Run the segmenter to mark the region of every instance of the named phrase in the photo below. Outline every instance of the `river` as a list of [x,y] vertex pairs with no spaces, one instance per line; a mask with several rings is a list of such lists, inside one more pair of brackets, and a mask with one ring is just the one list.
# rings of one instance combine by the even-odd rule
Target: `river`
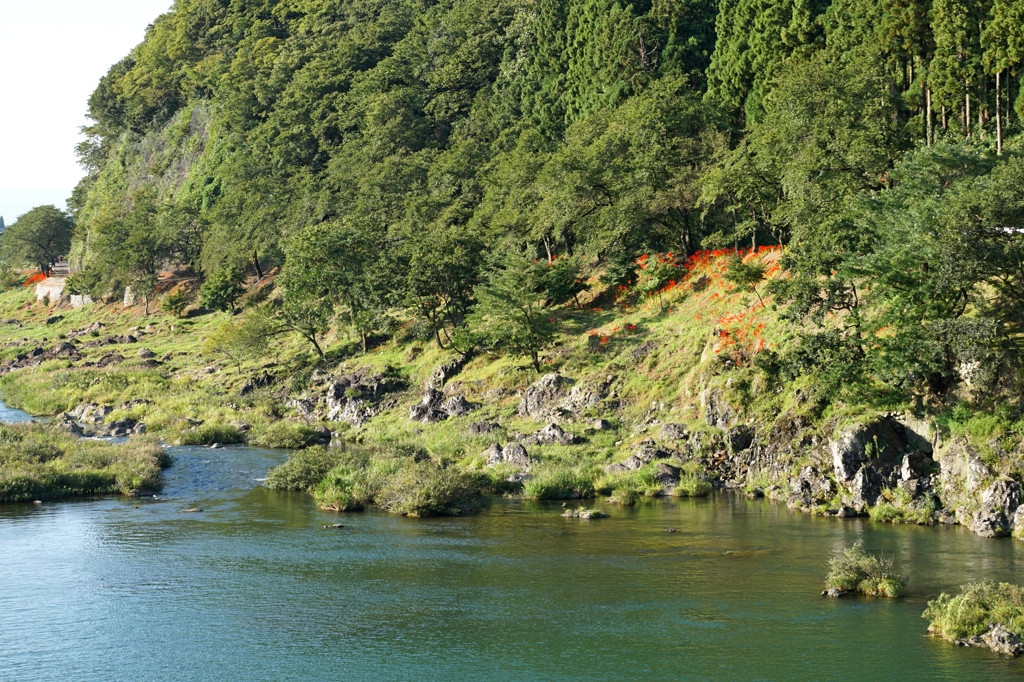
[[[1009,661],[984,650],[960,649],[926,636],[925,601],[962,583],[987,579],[1020,582],[1024,543],[979,538],[958,527],[898,527],[857,519],[816,518],[789,511],[782,505],[723,493],[703,500],[663,500],[628,508],[603,506],[612,518],[587,521],[560,517],[561,505],[496,501],[478,516],[453,519],[404,519],[377,512],[337,515],[318,511],[305,495],[273,492],[259,486],[267,468],[286,459],[281,450],[172,448],[176,464],[166,472],[166,489],[155,499],[112,498],[38,505],[0,505],[0,680],[457,680],[679,680],[1019,680],[1024,661]],[[860,599],[831,600],[818,597],[828,558],[855,542],[894,556],[911,579],[906,600]]]

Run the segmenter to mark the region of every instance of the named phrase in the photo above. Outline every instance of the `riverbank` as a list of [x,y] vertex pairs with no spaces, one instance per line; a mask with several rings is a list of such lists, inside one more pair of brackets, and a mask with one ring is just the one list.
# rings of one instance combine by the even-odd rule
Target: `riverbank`
[[[325,360],[299,335],[271,334],[236,357],[224,339],[274,311],[273,277],[246,293],[237,315],[191,309],[186,318],[113,303],[72,309],[36,301],[22,289],[0,293],[0,391],[9,404],[51,417],[73,433],[107,435],[147,432],[171,443],[206,445],[246,442],[258,446],[298,448],[353,442],[371,451],[365,472],[382,467],[392,473],[432,469],[459,473],[457,488],[535,499],[609,498],[624,506],[661,495],[703,495],[715,487],[740,489],[753,496],[767,496],[809,513],[846,517],[871,514],[876,520],[903,523],[959,523],[985,536],[1007,536],[1016,530],[1023,429],[1014,408],[973,402],[967,385],[940,404],[901,404],[865,394],[860,400],[832,397],[807,377],[789,378],[778,363],[800,331],[784,320],[764,285],[763,294],[735,287],[725,276],[731,254],[699,254],[685,265],[686,278],[645,299],[591,282],[578,302],[550,309],[559,333],[541,356],[541,373],[524,360],[481,352],[461,356],[398,325],[391,338],[375,340],[365,353],[359,341],[334,328],[320,339]],[[349,498],[350,472],[326,470],[302,488],[333,508],[358,508],[376,500],[375,493]],[[782,276],[777,249],[744,255],[763,269],[768,282]],[[475,505],[453,504],[461,513]]]
[[113,443],[82,439],[68,434],[54,426],[38,424],[2,424],[0,428],[0,503],[32,502],[84,496],[112,494],[133,495],[161,490],[161,469],[170,466],[170,460],[163,447],[153,439],[137,438],[125,443]]

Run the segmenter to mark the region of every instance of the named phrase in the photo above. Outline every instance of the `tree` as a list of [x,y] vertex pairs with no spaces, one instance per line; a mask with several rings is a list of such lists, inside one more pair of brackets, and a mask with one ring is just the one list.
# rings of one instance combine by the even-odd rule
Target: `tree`
[[236,301],[244,292],[243,277],[241,272],[235,268],[229,266],[214,273],[204,282],[199,291],[199,301],[202,306],[213,310],[226,311],[232,310]]
[[546,309],[547,294],[543,289],[542,273],[533,262],[517,252],[509,251],[496,257],[484,283],[475,287],[475,297],[478,302],[467,320],[467,325],[473,337],[490,348],[516,356],[529,357],[536,371],[541,372],[539,353],[553,340],[557,327]]
[[764,302],[757,289],[757,285],[763,281],[766,269],[762,262],[755,260],[745,263],[743,258],[738,254],[734,254],[728,260],[724,278],[737,286],[745,288],[749,287],[756,295],[763,308]]
[[257,308],[244,315],[228,320],[208,336],[204,344],[204,351],[222,356],[236,366],[237,372],[241,373],[241,365],[246,361],[262,357],[266,351],[267,341],[274,332],[272,321],[264,308]]
[[51,205],[42,205],[19,217],[17,221],[3,232],[0,238],[5,259],[12,263],[29,263],[39,267],[46,274],[49,264],[59,256],[66,254],[70,248],[72,234],[75,226],[72,218],[64,212]]

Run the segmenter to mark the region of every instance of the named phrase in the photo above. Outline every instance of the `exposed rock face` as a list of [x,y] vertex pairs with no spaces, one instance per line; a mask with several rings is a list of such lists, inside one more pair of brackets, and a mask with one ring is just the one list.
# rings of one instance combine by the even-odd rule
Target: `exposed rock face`
[[155,354],[148,348],[141,348],[138,354],[138,357],[143,360],[155,358]]
[[883,482],[881,475],[871,468],[866,467],[857,471],[851,486],[851,506],[858,512],[866,512],[868,506],[875,504],[881,493]]
[[681,469],[670,465],[661,461],[657,466],[654,473],[656,478],[661,484],[667,488],[675,487],[679,482],[681,475]]
[[755,434],[754,430],[750,427],[746,425],[739,425],[729,430],[726,434],[726,440],[731,452],[736,453],[748,449],[753,442]]
[[1011,531],[1011,524],[1020,505],[1021,488],[1017,482],[1007,478],[1000,478],[990,485],[983,493],[981,509],[974,514],[971,520],[971,530],[984,537],[999,537],[1009,535]]
[[474,407],[461,395],[457,395],[443,402],[440,408],[443,413],[448,417],[457,417],[467,415]]
[[720,389],[705,389],[701,395],[701,401],[705,415],[705,420],[707,424],[724,430],[728,429],[735,418],[736,414],[735,410],[726,402]]
[[498,429],[500,427],[497,423],[486,421],[477,422],[471,423],[467,429],[470,434],[475,435],[481,435],[489,433]]
[[809,465],[804,467],[796,478],[790,481],[790,486],[794,492],[787,501],[789,508],[797,508],[808,507],[823,503],[829,500],[836,494],[835,484],[815,467]]
[[580,442],[580,438],[574,434],[566,432],[557,424],[552,423],[533,434],[520,439],[522,443],[544,445],[548,444],[571,445]]
[[367,370],[361,370],[338,378],[328,386],[326,398],[329,421],[346,421],[356,426],[362,426],[367,421],[392,405],[392,401],[388,398],[389,394],[401,390],[405,387],[403,382],[387,373],[372,374]]
[[1009,630],[1005,625],[998,623],[990,624],[989,628],[985,633],[956,641],[957,646],[974,647],[987,647],[996,653],[1015,657],[1024,654],[1024,644],[1018,635]]
[[522,444],[513,442],[508,444],[502,449],[498,443],[492,444],[484,453],[487,458],[487,462],[488,466],[495,466],[502,463],[509,464],[523,471],[529,471],[532,462],[525,448]]
[[263,372],[249,379],[240,390],[239,395],[244,396],[248,395],[257,390],[268,387],[274,384],[277,378],[268,372]]
[[449,380],[460,373],[461,371],[470,360],[472,356],[466,355],[462,355],[439,365],[432,373],[428,379],[425,386],[425,390],[442,390]]
[[644,464],[657,460],[670,458],[673,454],[672,452],[658,447],[652,440],[645,440],[639,447],[634,456]]
[[907,448],[904,426],[887,417],[870,423],[851,425],[842,430],[837,437],[829,442],[836,478],[841,482],[846,483],[852,481],[860,468],[870,460],[875,468],[884,475],[888,473],[900,463]]
[[571,381],[557,373],[545,375],[527,389],[522,398],[519,406],[518,413],[520,417],[552,418],[561,416],[558,409],[558,404],[565,396],[569,388]]
[[62,342],[49,349],[35,348],[27,353],[20,354],[15,358],[0,364],[0,377],[12,371],[20,369],[36,367],[48,360],[56,359],[77,360],[81,357],[77,348],[72,343]]
[[73,409],[66,415],[77,421],[84,424],[100,424],[113,411],[111,407],[107,406],[102,406],[92,403],[85,403]]
[[667,423],[662,425],[660,432],[660,436],[663,440],[674,441],[682,441],[687,440],[690,434],[686,427],[680,424]]

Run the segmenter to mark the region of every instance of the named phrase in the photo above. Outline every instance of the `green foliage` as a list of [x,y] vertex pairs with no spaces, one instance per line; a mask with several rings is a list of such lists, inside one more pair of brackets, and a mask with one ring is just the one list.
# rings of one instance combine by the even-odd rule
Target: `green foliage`
[[316,446],[294,452],[285,463],[270,470],[265,485],[272,490],[284,490],[313,491],[333,468],[342,463],[344,459],[344,452],[339,449],[332,449],[319,446]]
[[202,351],[223,357],[236,367],[237,371],[241,373],[241,365],[246,362],[260,358],[266,352],[268,339],[274,334],[273,322],[262,309],[256,309],[243,316],[233,318],[225,322],[205,339]]
[[834,557],[829,561],[830,570],[826,579],[826,588],[869,595],[893,598],[903,597],[907,579],[894,570],[892,559],[867,554],[859,543],[852,547],[845,549],[842,557]]
[[546,308],[547,296],[544,292],[544,266],[539,266],[516,252],[508,251],[488,275],[485,283],[476,287],[475,294],[478,303],[467,320],[467,325],[476,338],[488,347],[517,356],[529,356],[536,371],[541,372],[539,354],[553,339],[556,327]]
[[133,494],[143,490],[156,491],[161,489],[160,470],[171,463],[161,446],[152,440],[135,438],[124,444],[111,444],[77,438],[65,433],[54,427],[42,425],[2,425],[0,429],[0,503],[27,502],[87,495],[112,494]]
[[179,441],[180,445],[236,444],[245,442],[245,435],[235,427],[222,424],[204,424],[182,433]]
[[186,287],[178,286],[171,290],[164,298],[161,304],[161,308],[167,312],[177,317],[182,317],[186,309],[192,303],[192,297]]
[[383,487],[377,498],[377,505],[392,513],[413,517],[436,516],[456,516],[474,513],[479,508],[478,489],[471,477],[454,467],[445,467],[432,461],[407,463],[398,470]]
[[930,622],[930,630],[951,641],[983,634],[993,622],[1001,624],[1017,635],[1024,633],[1024,588],[1012,584],[988,582],[964,585],[958,594],[952,595],[944,592],[937,598],[929,602],[922,616]]
[[202,306],[211,310],[228,311],[233,309],[237,300],[244,293],[243,273],[234,268],[229,267],[218,271],[209,276],[199,289],[199,301]]
[[18,218],[16,222],[4,230],[0,236],[0,252],[5,262],[17,265],[29,265],[40,268],[41,272],[46,272],[47,266],[59,256],[67,254],[71,245],[71,239],[75,224],[71,216],[51,205],[43,205],[35,208]]
[[297,449],[315,445],[323,437],[322,430],[306,424],[286,420],[255,424],[247,436],[247,440],[250,444],[263,447],[293,449]]
[[532,476],[524,482],[523,495],[526,499],[536,500],[583,499],[595,497],[595,474],[587,468],[579,467],[547,466],[531,472]]

